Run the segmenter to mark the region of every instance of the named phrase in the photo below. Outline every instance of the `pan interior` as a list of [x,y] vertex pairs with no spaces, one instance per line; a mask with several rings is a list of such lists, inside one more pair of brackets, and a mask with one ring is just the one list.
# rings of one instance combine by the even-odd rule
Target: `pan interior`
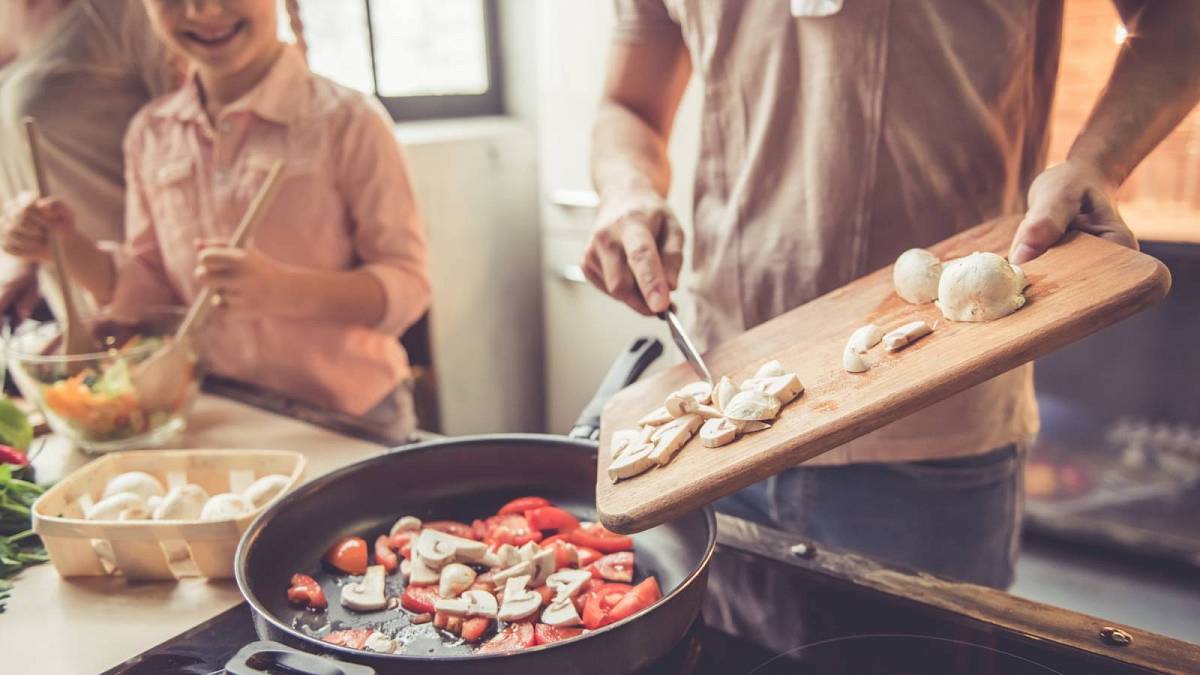
[[[458,520],[466,523],[492,514],[509,499],[527,495],[543,496],[583,520],[594,520],[595,445],[552,436],[491,436],[427,444],[366,460],[309,483],[276,505],[249,530],[241,557],[243,592],[284,625],[315,638],[330,630],[372,626],[401,637],[405,655],[470,654],[472,649],[463,644],[447,644],[430,625],[407,629],[409,614],[399,609],[354,614],[339,606],[340,585],[355,578],[331,573],[320,561],[325,551],[338,537],[353,534],[365,537],[370,544],[400,516],[413,515],[425,520]],[[696,511],[676,521],[634,535],[638,579],[656,575],[665,596],[680,586],[702,563],[711,537],[707,515]],[[330,606],[322,615],[296,609],[286,602],[286,592],[293,572],[307,573],[322,582]],[[396,574],[388,578],[388,596],[396,596],[403,585]]]

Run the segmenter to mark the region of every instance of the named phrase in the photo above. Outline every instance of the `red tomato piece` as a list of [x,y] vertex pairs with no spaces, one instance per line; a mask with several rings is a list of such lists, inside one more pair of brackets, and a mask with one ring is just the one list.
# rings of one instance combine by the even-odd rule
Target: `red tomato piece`
[[546,584],[535,589],[534,590],[541,595],[542,599],[541,605],[544,607],[549,604],[555,597],[555,591]]
[[327,551],[325,559],[330,565],[343,572],[353,575],[360,575],[365,573],[367,566],[368,553],[366,541],[360,537],[348,536],[340,539]]
[[530,527],[537,530],[556,530],[562,533],[579,528],[579,522],[577,518],[565,510],[551,506],[546,506],[525,511],[524,515]]
[[486,523],[480,519],[476,519],[472,521],[471,527],[473,532],[473,539],[482,541],[487,537],[488,529]]
[[540,544],[542,549],[549,549],[554,550],[556,569],[562,569],[570,567],[575,567],[578,563],[578,553],[574,545],[562,540],[559,540],[549,543],[545,540]]
[[342,646],[354,649],[363,649],[367,640],[375,631],[370,628],[356,628],[346,630],[334,631],[327,635],[322,640],[333,645]]
[[593,578],[586,581],[578,594],[574,600],[577,609],[581,617],[586,603],[592,591],[607,584],[602,580]]
[[585,627],[589,629],[596,629],[615,621],[610,616],[611,611],[632,588],[629,584],[611,583],[596,588],[589,592],[585,601],[582,619]]
[[621,598],[617,604],[612,608],[608,615],[609,622],[614,622],[633,615],[654,604],[661,596],[661,591],[655,578],[648,577]]
[[605,555],[594,549],[584,546],[576,545],[576,549],[578,560],[578,567],[585,568],[601,558]]
[[464,620],[462,626],[461,637],[468,642],[477,642],[490,627],[491,620],[485,617],[472,617]]
[[423,528],[431,529],[455,536],[468,539],[475,539],[475,533],[472,527],[461,522],[446,520],[441,521],[433,521],[424,523]]
[[618,582],[629,583],[633,581],[634,565],[634,553],[627,551],[623,551],[606,555],[587,567],[593,577]]
[[400,601],[403,608],[415,613],[434,613],[434,603],[440,598],[437,585],[419,586],[411,584],[405,588]]
[[416,532],[399,532],[390,537],[390,545],[393,550],[397,551],[400,556],[406,559],[411,559],[411,548],[412,542],[416,535]]
[[492,639],[480,646],[478,652],[482,653],[512,651],[527,648],[535,645],[535,629],[531,622],[509,623],[505,628],[497,633]]
[[587,526],[582,526],[567,533],[568,540],[577,545],[594,549],[602,553],[611,553],[633,549],[633,541],[631,537],[612,533],[598,523],[594,523]]
[[541,507],[550,506],[550,502],[544,498],[535,496],[527,496],[515,499],[507,503],[498,510],[497,515],[520,514],[528,510]]
[[314,609],[322,609],[328,606],[322,589],[317,581],[309,576],[297,573],[293,575],[290,587],[287,592],[288,601],[293,604],[305,606]]
[[385,535],[380,535],[376,540],[374,544],[376,563],[383,566],[386,572],[390,573],[396,570],[398,566],[398,559],[396,553],[391,549],[389,536]]
[[562,627],[552,626],[545,624],[539,623],[534,625],[535,639],[537,645],[548,644],[580,635],[583,629],[576,627]]
[[562,541],[569,543],[565,535],[560,533],[544,538],[540,543],[541,547],[546,547],[556,542]]
[[530,541],[539,542],[544,538],[540,531],[532,529],[523,515],[514,514],[489,517],[485,522],[488,532],[484,540],[490,544],[498,545],[507,543],[518,547]]

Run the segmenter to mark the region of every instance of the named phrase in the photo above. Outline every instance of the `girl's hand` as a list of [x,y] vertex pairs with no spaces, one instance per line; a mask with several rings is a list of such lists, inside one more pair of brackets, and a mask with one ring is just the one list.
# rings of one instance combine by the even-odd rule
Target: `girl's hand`
[[194,274],[197,283],[203,288],[210,288],[219,295],[218,308],[234,310],[247,310],[279,316],[289,314],[288,298],[287,267],[252,249],[235,249],[226,246],[200,242],[201,250]]
[[74,216],[69,207],[59,199],[51,198],[36,199],[31,193],[23,193],[6,205],[3,227],[3,235],[0,246],[6,253],[25,260],[41,262],[49,259],[49,232],[73,233],[75,229]]

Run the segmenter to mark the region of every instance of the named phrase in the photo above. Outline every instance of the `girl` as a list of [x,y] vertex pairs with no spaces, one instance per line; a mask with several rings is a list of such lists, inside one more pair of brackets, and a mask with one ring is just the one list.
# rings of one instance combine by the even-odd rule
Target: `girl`
[[[47,227],[59,231],[69,272],[100,302],[124,313],[151,304],[188,303],[204,288],[213,289],[219,310],[211,314],[199,344],[209,370],[405,431],[413,428],[407,359],[397,337],[426,311],[430,298],[423,227],[413,198],[405,162],[382,108],[361,95],[309,72],[300,53],[276,39],[276,0],[144,0],[153,27],[171,49],[186,58],[191,71],[181,91],[153,101],[134,118],[125,142],[127,172],[126,245],[96,245],[76,233],[72,211],[61,201],[43,200],[26,209],[6,238],[6,250],[26,258],[44,258]],[[282,184],[247,250],[223,246],[276,158],[286,161]]]

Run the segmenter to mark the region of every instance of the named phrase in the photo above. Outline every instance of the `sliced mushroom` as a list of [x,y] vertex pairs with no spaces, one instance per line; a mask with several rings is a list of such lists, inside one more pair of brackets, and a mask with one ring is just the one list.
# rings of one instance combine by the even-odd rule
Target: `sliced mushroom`
[[413,516],[403,516],[394,523],[389,532],[389,535],[393,536],[401,532],[420,532],[422,525],[422,520]]
[[374,565],[368,567],[361,581],[344,585],[341,592],[341,604],[346,608],[357,611],[372,611],[383,609],[387,604],[384,592],[386,571],[382,565]]
[[885,330],[874,324],[868,324],[857,329],[852,333],[847,343],[847,349],[851,349],[858,354],[863,354],[880,342],[884,336]]
[[765,363],[756,371],[754,378],[758,379],[781,376],[787,374],[778,360],[773,360]]
[[843,369],[849,373],[862,373],[868,371],[869,367],[861,355],[847,345],[843,352]]
[[733,397],[739,390],[727,376],[722,376],[715,388],[713,398],[717,408],[723,412]]
[[886,334],[883,339],[884,348],[889,352],[895,352],[913,343],[932,332],[932,328],[924,321],[915,321],[904,325]]
[[691,439],[702,424],[702,418],[698,415],[692,414],[676,420],[677,424],[664,426],[664,432],[655,442],[654,448],[649,455],[649,459],[660,465],[665,465],[670,462],[674,455]]
[[582,620],[574,603],[569,596],[559,596],[550,602],[541,615],[541,623],[553,626],[571,626],[581,624]]
[[781,406],[790,402],[799,396],[804,390],[803,384],[794,373],[763,378],[753,378],[742,383],[742,390],[757,389],[779,400]]
[[700,404],[706,404],[710,402],[714,386],[704,381],[697,381],[684,386],[679,389],[677,393],[692,397]]
[[614,431],[610,440],[610,455],[612,459],[616,459],[637,440],[641,432],[638,430],[625,429]]
[[535,568],[530,584],[533,587],[541,586],[551,574],[555,572],[556,566],[556,559],[554,549],[542,549],[535,555],[531,561]]
[[699,434],[703,445],[710,448],[720,447],[734,441],[738,434],[738,428],[736,424],[723,418],[714,418],[706,421],[700,429]]
[[399,570],[402,580],[408,583],[411,576],[413,561],[406,559],[400,560]]
[[410,583],[418,585],[427,585],[438,584],[440,581],[440,571],[428,565],[418,553],[414,551],[409,573],[410,579]]
[[615,481],[639,475],[654,466],[655,462],[649,458],[655,447],[653,443],[643,443],[636,447],[628,450],[620,457],[610,463],[606,469],[611,480]]
[[743,435],[763,431],[772,427],[769,423],[757,420],[747,420],[734,422],[738,428],[738,433]]
[[253,510],[266,505],[285,491],[291,482],[291,477],[280,474],[269,474],[258,479],[242,491],[242,495],[250,505]]
[[555,591],[557,597],[565,596],[569,598],[574,597],[593,576],[588,570],[567,568],[557,571],[547,577],[546,584]]
[[495,573],[492,580],[498,585],[506,583],[509,579],[525,576],[531,578],[536,569],[534,563],[530,561],[522,561],[510,567]]
[[537,554],[540,550],[540,546],[534,541],[527,542],[518,549],[519,560],[532,562]]
[[441,598],[435,601],[434,606],[436,611],[462,617],[471,616],[483,616],[489,618],[495,618],[498,612],[498,604],[494,595],[486,591],[480,590],[467,590],[459,598]]
[[705,419],[710,419],[722,417],[722,413],[717,408],[710,405],[705,405],[703,404],[698,406],[694,413]]
[[106,483],[101,499],[107,498],[115,494],[124,493],[132,493],[144,502],[153,496],[163,497],[165,491],[161,482],[156,478],[148,473],[141,471],[131,471],[116,475]]
[[399,646],[398,642],[394,639],[378,631],[372,631],[363,644],[363,649],[367,651],[384,654],[393,654],[398,650]]
[[451,598],[456,597],[472,585],[476,577],[475,570],[461,563],[452,563],[445,566],[441,571],[439,579],[439,594],[444,598]]
[[531,616],[541,608],[542,596],[537,592],[526,588],[531,577],[525,576],[519,576],[514,578],[509,578],[505,583],[502,602],[497,613],[497,618],[501,621],[514,622]]
[[684,428],[690,429],[693,434],[703,422],[703,418],[697,414],[689,414],[682,417],[678,418],[667,424],[659,427],[650,435],[649,442],[656,443],[665,436],[674,432],[679,429]]
[[781,406],[778,399],[758,389],[748,389],[740,392],[731,399],[727,408],[723,411],[726,417],[735,421],[766,420],[773,419],[779,412]]
[[656,409],[636,422],[638,426],[655,426],[669,422],[673,417],[664,406]]
[[499,564],[495,566],[504,569],[523,562],[518,548],[510,544],[502,544],[495,552]]
[[435,530],[427,528],[422,530],[418,536],[414,549],[426,564],[433,568],[438,569],[451,562],[460,561],[476,562],[482,560],[487,551],[487,547],[484,543],[452,535]]
[[689,395],[678,392],[674,392],[668,396],[664,403],[664,407],[674,420],[692,413],[696,411],[700,404],[695,398]]

